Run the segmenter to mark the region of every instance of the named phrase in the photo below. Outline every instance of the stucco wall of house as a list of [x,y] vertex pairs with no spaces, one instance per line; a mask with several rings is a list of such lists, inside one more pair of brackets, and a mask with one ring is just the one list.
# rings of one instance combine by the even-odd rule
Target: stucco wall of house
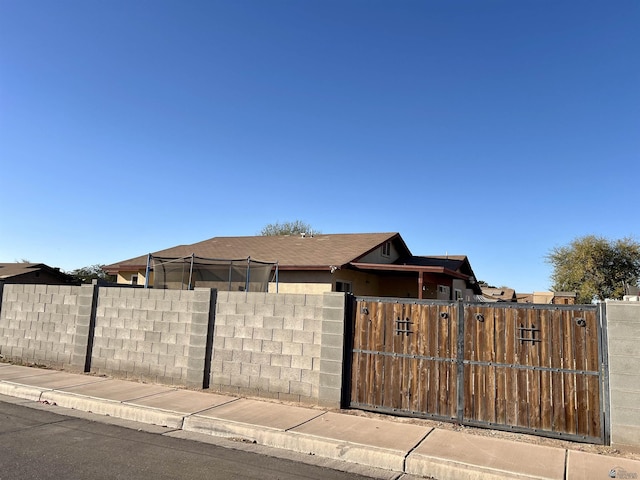
[[[116,277],[116,283],[126,285],[132,285],[132,276],[137,276],[137,285],[145,285],[145,279],[146,271],[132,271],[128,272],[119,272]],[[153,286],[153,273],[151,272],[149,276],[149,285]]]

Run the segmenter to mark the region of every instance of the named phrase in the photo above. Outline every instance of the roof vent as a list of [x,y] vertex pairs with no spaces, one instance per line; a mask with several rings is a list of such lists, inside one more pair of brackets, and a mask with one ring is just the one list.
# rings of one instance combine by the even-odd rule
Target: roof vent
[[305,238],[306,236],[306,232],[301,232],[300,234],[301,238]]

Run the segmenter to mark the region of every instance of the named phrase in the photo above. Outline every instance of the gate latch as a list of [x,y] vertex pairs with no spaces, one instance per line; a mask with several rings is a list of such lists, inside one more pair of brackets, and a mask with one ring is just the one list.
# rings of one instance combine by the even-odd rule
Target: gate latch
[[395,322],[396,323],[394,331],[396,335],[400,335],[404,334],[406,336],[414,332],[411,331],[411,325],[413,324],[408,317],[402,320],[398,317]]

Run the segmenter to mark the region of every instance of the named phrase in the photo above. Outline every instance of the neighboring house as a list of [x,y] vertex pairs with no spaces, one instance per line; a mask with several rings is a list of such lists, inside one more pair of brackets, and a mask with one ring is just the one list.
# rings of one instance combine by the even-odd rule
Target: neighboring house
[[533,303],[533,294],[531,293],[517,293],[516,295],[517,299],[517,303]]
[[518,303],[554,304],[565,304],[572,305],[576,304],[577,292],[532,292],[534,293],[517,294],[517,299]]
[[496,288],[482,287],[482,293],[483,301],[492,302],[517,302],[517,298],[515,290],[510,288]]
[[[178,246],[153,253],[153,257],[174,258],[193,255],[211,259],[234,259],[249,258],[266,262],[278,262],[278,293],[320,293],[334,291],[352,292],[357,295],[395,297],[472,300],[480,291],[468,259],[464,256],[429,257],[413,256],[399,233],[364,233],[360,234],[329,234],[284,236],[215,237],[195,244]],[[105,266],[106,272],[117,276],[117,282],[123,284],[145,284],[148,255],[144,255]],[[273,281],[269,286],[269,291],[276,292],[276,285]],[[151,271],[149,285],[153,284]]]
[[44,264],[28,263],[0,263],[0,282],[8,284],[39,284],[62,285],[74,285],[78,283],[73,277],[62,272],[57,268],[50,267]]
[[554,304],[567,304],[572,305],[576,304],[577,292],[553,292],[553,297],[551,303]]

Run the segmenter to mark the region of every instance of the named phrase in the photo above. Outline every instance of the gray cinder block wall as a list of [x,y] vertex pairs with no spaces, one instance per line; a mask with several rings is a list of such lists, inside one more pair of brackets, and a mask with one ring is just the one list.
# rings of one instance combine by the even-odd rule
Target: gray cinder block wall
[[212,319],[211,305],[215,298],[215,290],[208,289],[184,290],[161,290],[134,288],[107,287],[99,289],[91,363],[91,372],[172,385],[180,385],[201,388],[206,386],[209,377],[205,373],[207,351],[207,335]]
[[614,301],[608,301],[606,305],[607,317],[608,360],[609,366],[610,420],[611,446],[628,447],[634,449],[640,449],[640,303],[636,302]]
[[338,407],[340,406],[342,382],[342,357],[344,333],[345,293],[328,293],[315,295],[232,292],[219,292],[216,307],[210,387],[218,391]]
[[3,286],[2,303],[0,311],[0,353],[5,361],[42,365],[74,371],[84,371],[87,353],[91,312],[95,287],[91,285],[81,286],[71,286],[24,284],[8,284]]
[[124,287],[20,285],[5,285],[0,312],[0,352],[5,360],[94,373],[159,383],[200,388],[335,407],[339,407],[342,397],[346,298],[344,293],[327,293],[318,295],[223,292],[207,289],[197,289],[192,291],[160,290]]

